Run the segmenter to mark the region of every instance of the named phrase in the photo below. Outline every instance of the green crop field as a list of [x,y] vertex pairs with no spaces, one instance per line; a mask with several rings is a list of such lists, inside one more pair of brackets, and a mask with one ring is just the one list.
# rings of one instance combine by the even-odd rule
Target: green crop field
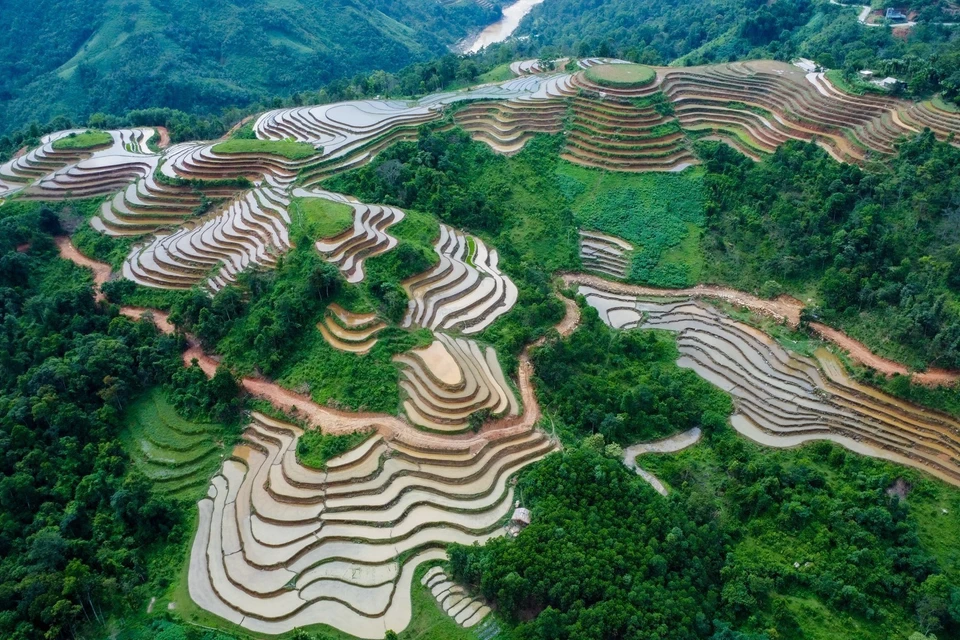
[[586,77],[598,85],[620,88],[627,88],[644,86],[653,82],[656,77],[656,71],[648,66],[636,64],[606,64],[588,68],[585,72]]
[[127,413],[127,429],[123,437],[123,442],[137,469],[154,482],[158,490],[172,497],[194,500],[202,496],[210,478],[219,467],[223,457],[228,452],[223,425],[194,423],[181,418],[159,389],[152,389],[131,406]]
[[306,159],[319,153],[312,145],[292,140],[265,140],[235,138],[213,145],[213,153],[228,154],[267,153],[284,157],[291,160],[297,160]]
[[70,134],[53,142],[52,147],[58,150],[76,150],[91,149],[108,145],[112,143],[113,139],[111,135],[105,131],[88,131],[78,134]]
[[320,198],[293,198],[288,210],[291,216],[293,226],[302,229],[311,239],[328,238],[333,237],[350,228],[353,223],[353,208],[345,204]]

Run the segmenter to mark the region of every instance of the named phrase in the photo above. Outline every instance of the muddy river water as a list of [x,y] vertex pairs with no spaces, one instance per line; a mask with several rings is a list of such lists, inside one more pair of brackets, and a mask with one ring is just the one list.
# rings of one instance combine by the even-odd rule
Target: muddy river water
[[502,12],[502,18],[496,22],[488,26],[471,42],[463,49],[467,53],[474,53],[489,45],[506,40],[517,28],[521,20],[531,11],[533,7],[543,2],[545,0],[520,0],[504,8]]

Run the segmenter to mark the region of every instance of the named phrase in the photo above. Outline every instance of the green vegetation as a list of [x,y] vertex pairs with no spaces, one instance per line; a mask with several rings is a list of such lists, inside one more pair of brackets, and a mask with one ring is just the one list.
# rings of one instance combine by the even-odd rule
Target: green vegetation
[[719,608],[725,536],[720,525],[708,512],[687,510],[682,503],[662,500],[645,481],[626,469],[619,460],[607,458],[587,447],[575,447],[553,454],[523,474],[517,490],[533,513],[533,522],[514,540],[503,538],[491,540],[482,547],[453,546],[450,551],[453,577],[478,589],[509,619],[521,620],[516,630],[517,638],[579,638],[600,640],[606,638],[662,638],[681,639],[707,637]]
[[513,73],[510,69],[510,63],[503,63],[476,77],[476,83],[504,82],[515,77]]
[[125,412],[144,388],[168,381],[171,372],[180,368],[180,340],[159,334],[152,325],[115,316],[111,307],[94,304],[88,271],[58,258],[50,235],[62,231],[52,209],[24,205],[0,207],[0,370],[0,520],[3,524],[0,536],[0,637],[17,639],[69,637],[97,619],[139,611],[157,586],[149,582],[157,575],[149,559],[159,550],[183,541],[182,511],[164,496],[153,492],[153,484],[131,464],[120,441],[126,427]]
[[296,452],[298,461],[305,466],[321,470],[325,469],[328,461],[355,448],[374,435],[374,431],[370,430],[341,435],[325,434],[318,430],[307,430],[298,440]]
[[223,154],[269,154],[281,156],[291,160],[299,160],[308,158],[318,154],[313,145],[296,141],[291,139],[285,140],[267,140],[236,138],[231,139],[213,145],[212,152]]
[[103,147],[111,144],[113,140],[111,135],[105,131],[87,131],[79,134],[72,133],[62,138],[55,140],[52,144],[52,148],[60,150],[78,150],[93,149],[99,147]]
[[194,502],[205,493],[210,478],[218,468],[231,443],[222,425],[190,422],[181,418],[159,390],[155,389],[144,395],[128,409],[125,421],[127,428],[122,441],[137,470],[153,482],[157,491],[165,495]]
[[785,452],[755,446],[726,429],[711,432],[703,443],[675,455],[645,456],[644,466],[678,490],[677,502],[714,510],[727,522],[731,546],[724,570],[723,605],[742,628],[776,637],[860,639],[909,636],[912,631],[955,633],[957,621],[937,594],[960,594],[959,588],[948,583],[957,576],[957,538],[948,537],[959,527],[960,515],[952,513],[958,491],[910,469],[850,453],[825,441]]
[[616,88],[632,88],[644,86],[652,83],[656,78],[656,71],[648,66],[636,64],[605,64],[591,67],[585,70],[585,74],[587,78],[598,85]]
[[873,163],[864,168],[835,162],[813,144],[788,143],[760,163],[752,162],[716,143],[699,143],[707,171],[705,179],[708,230],[704,238],[704,279],[755,292],[770,281],[790,294],[816,297],[808,316],[838,327],[887,356],[914,366],[960,367],[960,318],[955,293],[960,282],[960,239],[952,230],[956,228],[954,195],[960,187],[960,151],[924,133],[901,146],[899,155],[885,164]]
[[293,198],[288,209],[292,222],[293,234],[301,233],[313,240],[323,238],[331,238],[350,228],[353,224],[354,210],[349,205],[320,198]]
[[[331,91],[363,91],[368,81],[382,85],[371,95],[397,92],[397,79],[389,73],[415,63],[430,65],[471,31],[495,21],[500,16],[500,3],[486,8],[470,1],[443,5],[415,0],[372,0],[360,6],[337,0],[320,12],[303,0],[264,0],[254,10],[232,3],[211,5],[185,0],[156,3],[139,0],[123,3],[99,3],[88,0],[52,0],[40,6],[8,7],[0,40],[0,110],[5,114],[0,133],[59,115],[85,120],[95,112],[121,114],[133,109],[163,107],[201,114],[217,114],[225,108],[262,103],[265,108],[278,93],[300,101],[302,92],[324,86]],[[458,59],[452,55],[451,79],[460,72]],[[412,85],[407,94],[419,91],[420,73]],[[424,74],[421,79],[429,81],[435,74]]]
[[559,189],[569,200],[578,224],[587,229],[594,229],[620,237],[632,243],[636,249],[630,274],[632,280],[665,287],[680,287],[695,284],[701,261],[698,241],[700,229],[704,223],[704,174],[698,169],[675,173],[656,172],[632,174],[617,174],[561,163],[556,178]]
[[679,355],[673,338],[664,333],[642,330],[617,331],[605,326],[594,308],[584,305],[581,311],[581,325],[566,339],[550,340],[532,353],[537,379],[537,390],[541,405],[559,423],[562,434],[568,439],[578,439],[588,434],[601,433],[607,442],[615,442],[624,446],[637,442],[657,439],[704,424],[721,427],[732,408],[730,398],[688,369],[680,369],[675,363]]

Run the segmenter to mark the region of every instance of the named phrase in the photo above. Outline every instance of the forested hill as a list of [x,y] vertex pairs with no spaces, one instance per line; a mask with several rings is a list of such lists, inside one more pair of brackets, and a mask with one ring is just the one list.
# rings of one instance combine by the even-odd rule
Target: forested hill
[[32,121],[44,122],[60,114],[79,120],[94,112],[121,114],[133,109],[160,106],[202,113],[313,88],[335,79],[374,69],[395,70],[416,61],[434,58],[474,30],[497,19],[499,8],[484,8],[472,0],[441,4],[432,0],[207,0],[41,0],[37,2],[3,2],[0,24],[0,135]]

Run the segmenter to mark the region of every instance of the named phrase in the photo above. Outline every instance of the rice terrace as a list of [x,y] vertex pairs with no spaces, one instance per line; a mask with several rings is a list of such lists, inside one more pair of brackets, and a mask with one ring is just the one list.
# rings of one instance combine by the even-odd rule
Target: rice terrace
[[[497,59],[489,71],[410,95],[271,104],[207,140],[185,139],[167,126],[116,118],[40,133],[0,165],[0,323],[4,331],[4,397],[0,448],[11,461],[0,482],[3,511],[49,512],[20,548],[3,532],[0,549],[25,558],[17,589],[0,594],[1,610],[28,592],[27,573],[66,575],[42,616],[48,637],[184,640],[279,637],[292,639],[735,638],[960,638],[960,140],[960,109],[941,96],[854,90],[820,65],[767,59],[663,66],[648,53],[616,58],[607,50],[596,54]],[[15,452],[46,438],[59,465],[86,450],[63,514],[50,507],[67,488],[37,489],[54,467]],[[2,613],[0,636],[33,639],[33,625]],[[58,405],[82,391],[91,397],[57,420]],[[17,355],[18,345],[44,353],[45,365]],[[27,526],[4,513],[2,530]]]

